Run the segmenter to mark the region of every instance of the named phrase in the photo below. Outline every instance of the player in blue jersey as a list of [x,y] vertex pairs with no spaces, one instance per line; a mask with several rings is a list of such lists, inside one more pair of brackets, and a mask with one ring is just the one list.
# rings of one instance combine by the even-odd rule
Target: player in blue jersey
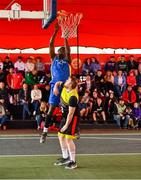
[[51,38],[50,42],[49,49],[50,56],[52,60],[51,71],[52,79],[50,83],[50,87],[51,87],[50,91],[49,104],[49,109],[47,115],[45,119],[45,125],[40,139],[40,143],[44,143],[45,142],[49,126],[50,126],[51,122],[52,115],[55,108],[55,107],[59,105],[60,101],[60,96],[62,88],[59,89],[59,93],[56,97],[53,92],[54,88],[56,82],[61,81],[65,83],[65,82],[68,78],[70,75],[70,67],[69,65],[71,61],[70,52],[70,48],[68,44],[68,40],[66,39],[64,39],[64,47],[62,47],[58,50],[58,54],[56,55],[55,53],[54,42],[59,29],[59,25],[57,23],[55,26],[55,30],[52,37]]

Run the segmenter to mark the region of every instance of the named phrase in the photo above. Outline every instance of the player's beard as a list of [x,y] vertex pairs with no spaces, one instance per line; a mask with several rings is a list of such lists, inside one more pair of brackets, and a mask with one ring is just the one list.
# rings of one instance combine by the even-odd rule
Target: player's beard
[[59,56],[59,60],[64,59],[64,55],[63,54],[59,54],[58,58]]

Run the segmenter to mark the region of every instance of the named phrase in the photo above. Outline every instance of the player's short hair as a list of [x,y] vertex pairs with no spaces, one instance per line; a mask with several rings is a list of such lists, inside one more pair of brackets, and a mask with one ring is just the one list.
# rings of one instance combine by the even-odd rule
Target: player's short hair
[[74,76],[70,76],[72,84],[72,89],[76,88],[77,84],[78,84],[77,81],[76,77]]

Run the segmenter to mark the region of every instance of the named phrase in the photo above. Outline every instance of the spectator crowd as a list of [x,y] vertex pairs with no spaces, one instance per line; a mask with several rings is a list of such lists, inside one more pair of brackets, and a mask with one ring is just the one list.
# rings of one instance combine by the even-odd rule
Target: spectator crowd
[[[115,122],[119,128],[141,128],[141,58],[136,59],[132,55],[127,58],[123,55],[117,59],[112,55],[103,67],[95,57],[87,58],[83,64],[82,68],[82,72],[78,80],[78,90],[80,98],[79,101],[80,114],[81,122],[100,123],[104,123]],[[15,63],[11,61],[9,56],[6,56],[4,60],[0,59],[0,126],[4,129],[6,129],[6,125],[8,121],[16,118],[25,120],[33,118],[36,119],[37,125],[37,129],[40,129],[45,118],[48,107],[48,101],[50,89],[49,83],[51,78],[50,72],[43,62],[41,57],[34,58],[30,56],[24,63],[22,56],[18,57]],[[55,122],[61,116],[59,108],[57,107],[53,117]]]

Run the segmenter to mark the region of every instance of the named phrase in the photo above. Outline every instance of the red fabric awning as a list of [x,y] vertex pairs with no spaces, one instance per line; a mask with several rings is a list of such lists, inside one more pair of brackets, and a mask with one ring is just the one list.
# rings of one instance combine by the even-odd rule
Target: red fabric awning
[[[65,10],[74,13],[79,12],[83,12],[83,18],[81,21],[79,28],[79,42],[81,46],[90,46],[102,48],[110,47],[113,48],[141,48],[141,0],[58,0],[58,10]],[[0,48],[30,48],[28,47],[36,48],[47,47],[49,43],[49,40],[53,32],[54,25],[55,21],[47,30],[43,30],[41,26],[42,22],[38,20],[18,20],[12,21],[4,20],[0,19]],[[22,5],[22,9],[27,10],[42,10],[42,0],[15,0]],[[12,0],[0,0],[0,9],[4,9]],[[60,38],[61,32],[57,35],[56,46],[59,46],[63,44],[63,39]],[[75,46],[76,44],[76,39],[70,40],[70,45]]]

